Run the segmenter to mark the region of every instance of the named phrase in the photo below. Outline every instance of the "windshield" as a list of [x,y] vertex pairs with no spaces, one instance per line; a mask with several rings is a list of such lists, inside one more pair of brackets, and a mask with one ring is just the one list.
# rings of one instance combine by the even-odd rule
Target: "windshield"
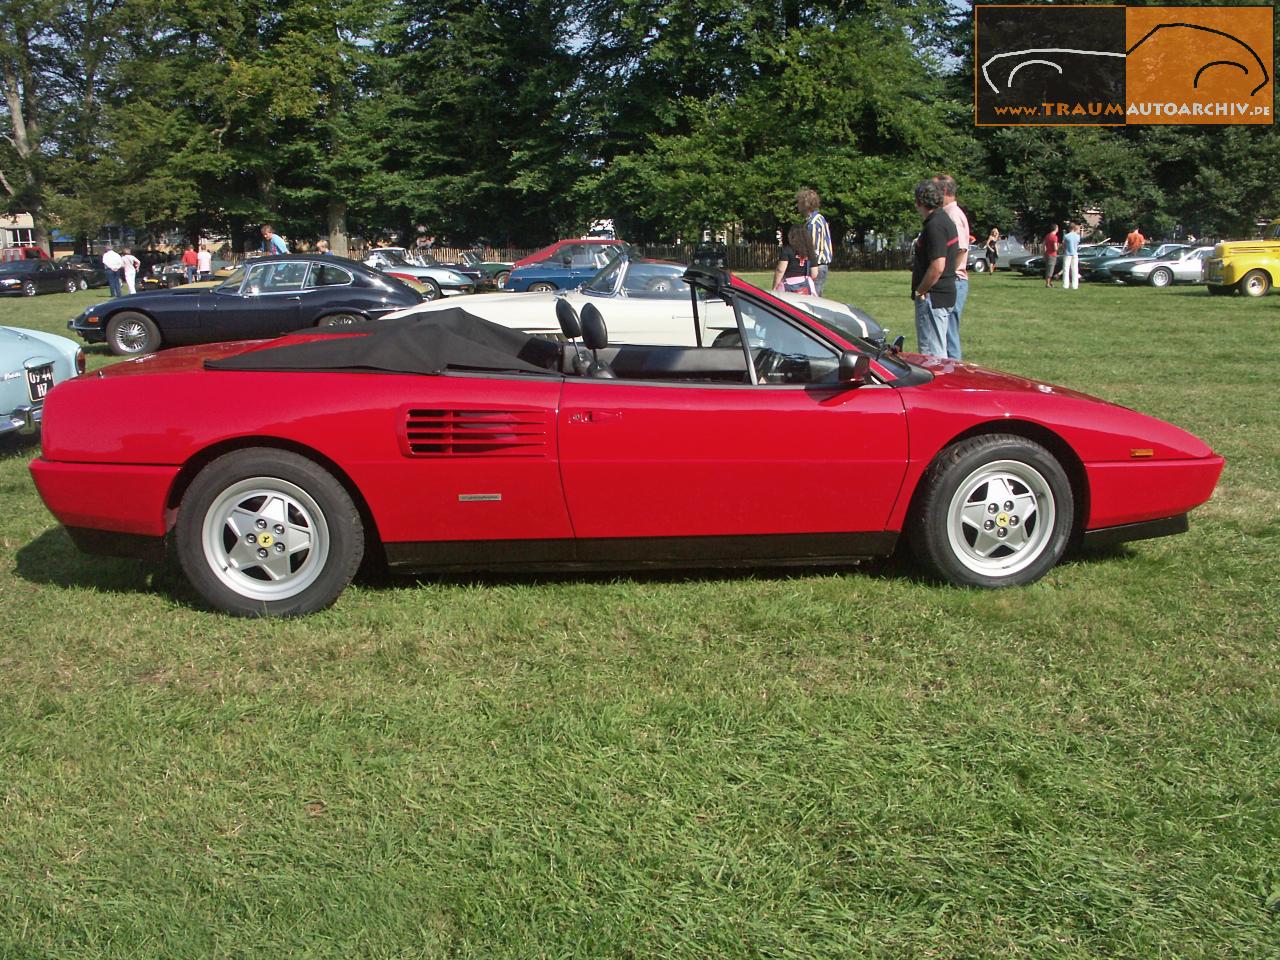
[[619,253],[582,288],[583,293],[597,295],[612,295],[620,275],[625,268],[627,260],[623,254]]
[[476,266],[482,263],[481,258],[474,252],[468,251],[460,254],[459,261],[463,264],[469,266]]
[[243,267],[237,267],[215,290],[216,292],[227,293],[237,293],[244,277],[245,271]]
[[395,265],[409,265],[405,259],[397,253],[389,249],[374,249],[371,253]]

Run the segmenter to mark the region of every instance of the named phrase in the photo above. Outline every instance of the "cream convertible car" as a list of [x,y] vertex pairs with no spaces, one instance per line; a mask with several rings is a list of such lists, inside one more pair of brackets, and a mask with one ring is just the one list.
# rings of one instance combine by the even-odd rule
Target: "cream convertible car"
[[[461,307],[474,316],[530,333],[559,337],[560,329],[555,307],[556,299],[566,299],[578,313],[586,303],[593,303],[605,317],[611,343],[697,346],[690,288],[681,278],[686,268],[676,263],[636,258],[621,252],[587,283],[573,291],[563,292],[471,295],[420,304],[389,315],[397,317]],[[883,338],[883,331],[871,317],[854,307],[834,300],[779,292],[775,296],[855,336],[873,339]],[[713,344],[717,337],[738,338],[734,310],[722,301],[707,301],[699,290],[699,318],[703,344]],[[670,309],[656,310],[658,304],[668,304]]]

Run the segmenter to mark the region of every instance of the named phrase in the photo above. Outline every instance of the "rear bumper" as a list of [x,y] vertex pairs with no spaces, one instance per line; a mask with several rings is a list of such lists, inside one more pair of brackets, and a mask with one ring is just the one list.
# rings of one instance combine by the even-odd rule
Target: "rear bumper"
[[53,462],[40,457],[31,462],[30,469],[38,491],[45,504],[58,521],[68,528],[81,528],[106,534],[121,534],[148,537],[164,537],[169,523],[166,508],[169,492],[179,471],[178,466],[159,466]]
[[43,406],[21,406],[0,417],[0,436],[17,435],[34,435],[39,429],[43,413]]

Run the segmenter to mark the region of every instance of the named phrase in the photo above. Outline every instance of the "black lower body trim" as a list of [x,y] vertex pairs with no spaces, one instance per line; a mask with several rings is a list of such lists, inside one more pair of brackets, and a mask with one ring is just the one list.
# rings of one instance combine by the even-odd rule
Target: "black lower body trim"
[[1085,531],[1082,545],[1088,549],[1106,548],[1130,541],[1155,538],[1187,532],[1189,528],[1188,517],[1186,513],[1162,519]]
[[98,555],[131,558],[155,562],[163,561],[166,555],[165,538],[122,533],[87,528],[65,527],[68,533],[77,548],[83,552]]
[[587,568],[611,568],[620,569],[650,567],[678,568],[837,564],[892,553],[898,537],[895,532],[608,539],[506,540],[385,543],[388,567],[399,572],[460,569]]

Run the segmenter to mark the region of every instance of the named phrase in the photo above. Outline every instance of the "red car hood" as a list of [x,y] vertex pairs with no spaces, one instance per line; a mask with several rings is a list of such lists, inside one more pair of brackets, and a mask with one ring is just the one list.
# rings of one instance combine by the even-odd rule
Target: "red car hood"
[[951,391],[992,391],[1051,395],[1103,403],[1110,402],[1064,387],[959,361],[928,356],[903,354],[911,363],[929,370],[935,379],[923,389]]

